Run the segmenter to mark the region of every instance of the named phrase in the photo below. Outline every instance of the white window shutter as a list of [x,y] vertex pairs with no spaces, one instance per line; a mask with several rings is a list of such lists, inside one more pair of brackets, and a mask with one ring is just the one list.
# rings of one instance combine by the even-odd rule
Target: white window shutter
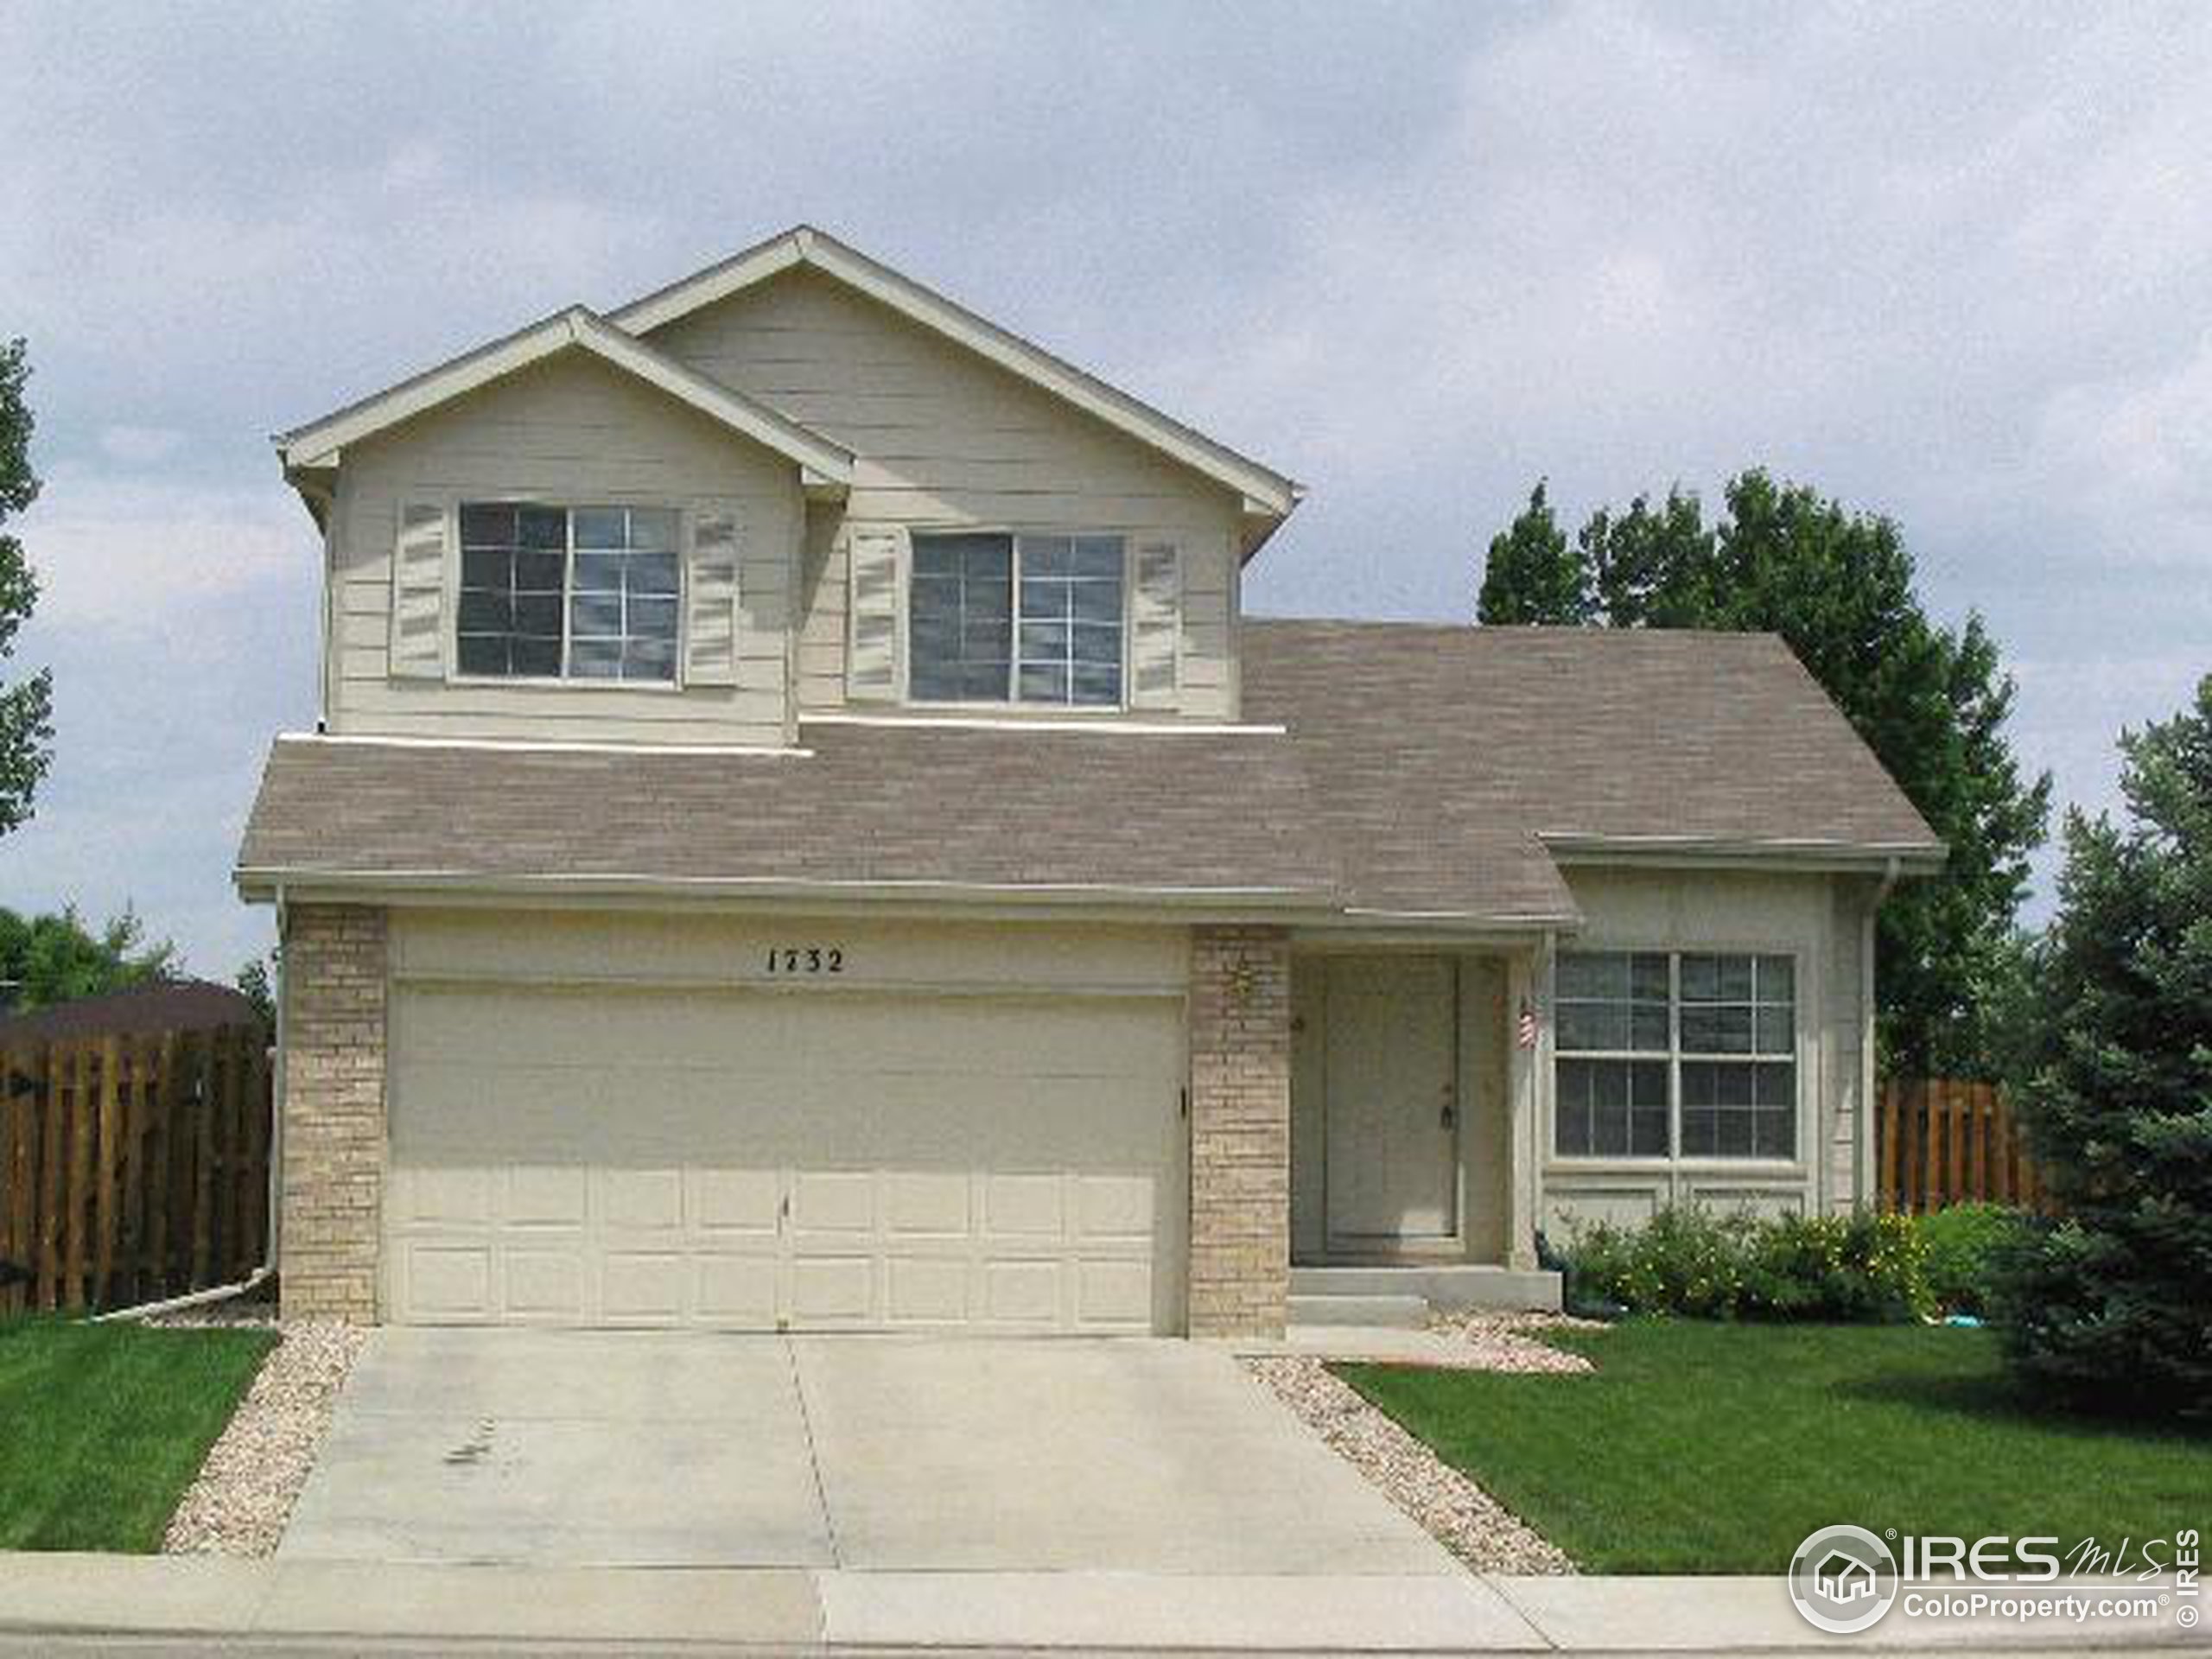
[[730,513],[709,512],[693,514],[687,571],[684,672],[686,684],[734,685],[738,678],[738,609],[741,543],[737,519]]
[[1179,668],[1181,647],[1182,581],[1179,546],[1166,543],[1145,543],[1136,548],[1130,639],[1131,708],[1171,709],[1179,706]]
[[904,533],[892,527],[853,530],[849,541],[849,635],[847,695],[855,702],[893,702],[899,696],[903,608]]
[[389,641],[389,673],[395,677],[442,678],[444,668],[447,513],[441,504],[404,504],[394,550]]

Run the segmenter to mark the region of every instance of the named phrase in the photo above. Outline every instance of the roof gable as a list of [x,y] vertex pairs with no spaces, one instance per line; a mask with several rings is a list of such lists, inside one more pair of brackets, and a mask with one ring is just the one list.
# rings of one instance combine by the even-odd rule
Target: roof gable
[[582,307],[572,306],[522,330],[476,349],[273,440],[288,470],[329,467],[345,448],[562,352],[578,349],[645,382],[737,433],[791,459],[816,483],[842,486],[851,480],[854,458],[849,450],[751,397],[706,378]]
[[1278,520],[1294,510],[1303,491],[1294,480],[1251,460],[818,230],[803,225],[613,311],[608,320],[639,336],[802,264],[819,271],[1239,494],[1250,517]]

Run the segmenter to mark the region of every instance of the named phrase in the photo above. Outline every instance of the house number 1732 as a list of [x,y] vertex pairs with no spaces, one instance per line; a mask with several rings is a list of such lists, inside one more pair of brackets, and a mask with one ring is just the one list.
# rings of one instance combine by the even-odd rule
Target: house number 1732
[[843,971],[843,955],[842,947],[770,947],[766,953],[766,969],[769,975],[784,976],[837,975]]

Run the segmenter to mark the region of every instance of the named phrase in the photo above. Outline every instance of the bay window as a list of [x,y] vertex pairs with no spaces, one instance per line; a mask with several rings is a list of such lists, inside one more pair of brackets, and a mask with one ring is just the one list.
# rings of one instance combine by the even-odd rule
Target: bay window
[[1697,952],[1568,951],[1557,958],[1554,979],[1554,1153],[1561,1157],[1791,1159],[1796,1154],[1796,1077],[1794,961],[1785,955]]

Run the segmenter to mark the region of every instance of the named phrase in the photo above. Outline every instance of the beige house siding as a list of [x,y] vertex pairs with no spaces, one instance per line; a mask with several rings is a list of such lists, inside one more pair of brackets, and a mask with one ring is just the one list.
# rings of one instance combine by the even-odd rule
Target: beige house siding
[[665,325],[649,336],[656,347],[854,450],[859,458],[849,500],[810,513],[801,586],[797,669],[800,713],[830,713],[844,708],[849,534],[867,526],[1120,532],[1136,541],[1173,541],[1182,551],[1184,598],[1179,714],[1193,718],[1232,719],[1238,705],[1231,639],[1237,611],[1239,504],[1232,495],[1012,375],[817,272],[797,269]]
[[[1024,996],[1066,995],[1181,997],[1188,970],[1187,936],[1182,928],[1065,923],[942,923],[842,917],[521,910],[502,906],[486,909],[403,909],[394,912],[392,973],[396,980],[604,986],[611,991],[762,985],[810,996],[915,992]],[[767,972],[765,955],[770,947],[839,948],[836,974],[792,976]]]
[[[325,695],[329,730],[340,734],[774,745],[788,741],[787,649],[802,507],[797,467],[595,358],[571,350],[348,448],[342,459],[330,524],[331,608]],[[390,658],[393,549],[402,512],[410,504],[454,505],[473,499],[531,499],[556,504],[658,505],[734,516],[741,541],[736,684],[646,689],[593,684],[512,686],[452,677],[451,639],[459,550],[448,535],[445,678],[396,678]]]
[[1866,1012],[1860,957],[1865,909],[1872,896],[1865,880],[1814,874],[1769,874],[1700,870],[1603,870],[1578,865],[1567,873],[1587,926],[1561,948],[1742,950],[1789,953],[1796,960],[1799,1122],[1797,1156],[1785,1160],[1687,1160],[1675,1162],[1555,1157],[1552,1111],[1554,1020],[1545,1020],[1537,1071],[1537,1224],[1558,1234],[1579,1222],[1639,1223],[1669,1203],[1807,1215],[1846,1211],[1871,1194],[1871,1116],[1866,1109],[1863,1075]]

